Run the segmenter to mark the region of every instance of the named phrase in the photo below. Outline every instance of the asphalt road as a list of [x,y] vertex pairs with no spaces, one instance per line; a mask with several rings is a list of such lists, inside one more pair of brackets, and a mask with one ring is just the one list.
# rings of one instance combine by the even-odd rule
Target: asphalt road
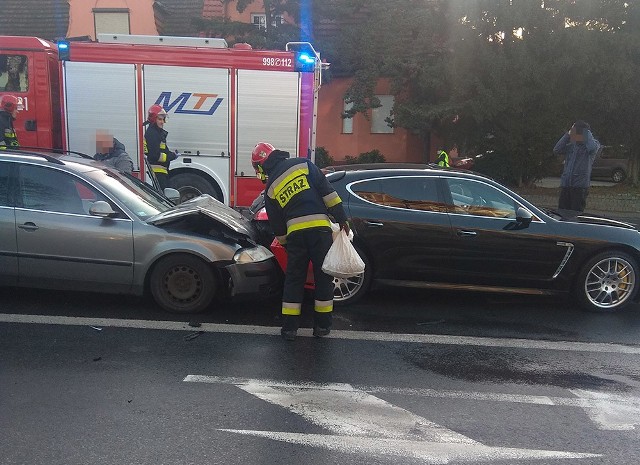
[[517,463],[636,464],[640,422],[640,310],[637,305],[622,313],[608,315],[584,314],[567,302],[546,298],[520,298],[390,289],[379,289],[361,304],[335,312],[335,330],[328,339],[313,339],[306,328],[292,344],[278,337],[278,303],[221,304],[214,312],[193,319],[162,314],[144,300],[111,296],[3,289],[0,293],[0,464],[270,464],[285,463],[324,464]]

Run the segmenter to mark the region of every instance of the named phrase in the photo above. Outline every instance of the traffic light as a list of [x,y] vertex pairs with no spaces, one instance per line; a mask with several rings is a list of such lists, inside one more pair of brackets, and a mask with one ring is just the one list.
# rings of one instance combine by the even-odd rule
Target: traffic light
[[57,42],[58,50],[58,57],[60,61],[66,61],[70,60],[70,56],[69,43],[70,42],[62,40]]

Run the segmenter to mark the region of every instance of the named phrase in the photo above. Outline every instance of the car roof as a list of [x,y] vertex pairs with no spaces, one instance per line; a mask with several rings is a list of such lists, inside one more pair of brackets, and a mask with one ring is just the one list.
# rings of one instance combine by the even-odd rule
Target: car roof
[[79,172],[85,172],[104,167],[88,155],[77,153],[48,150],[41,149],[25,150],[8,149],[0,151],[0,160],[15,161],[35,162],[43,166],[49,165],[64,166],[72,171]]
[[332,182],[344,178],[371,178],[377,175],[384,176],[398,175],[403,176],[431,174],[450,176],[458,176],[484,179],[494,181],[493,179],[480,173],[453,167],[444,168],[434,164],[400,163],[374,163],[370,164],[335,165],[322,169]]
[[439,168],[438,165],[432,164],[408,163],[369,163],[367,164],[356,164],[334,165],[328,166],[323,169],[326,173],[340,171],[380,170],[395,169],[406,169],[421,170]]

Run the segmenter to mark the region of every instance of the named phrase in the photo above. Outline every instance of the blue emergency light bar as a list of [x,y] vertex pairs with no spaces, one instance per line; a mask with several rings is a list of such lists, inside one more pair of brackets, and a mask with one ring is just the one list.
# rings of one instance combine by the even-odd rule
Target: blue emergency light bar
[[295,53],[294,70],[300,72],[314,72],[317,66],[320,62],[319,56],[313,47],[309,42],[290,42],[286,44],[286,51],[292,51]]
[[70,59],[70,55],[69,42],[67,41],[59,41],[57,42],[58,52],[58,59],[61,61],[67,61]]
[[306,52],[300,52],[296,54],[295,63],[294,67],[295,71],[304,72],[314,72],[316,60],[315,57]]

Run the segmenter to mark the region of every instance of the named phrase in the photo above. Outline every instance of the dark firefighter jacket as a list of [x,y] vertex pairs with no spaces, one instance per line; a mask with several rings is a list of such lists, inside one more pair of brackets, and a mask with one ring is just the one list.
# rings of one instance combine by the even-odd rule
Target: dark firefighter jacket
[[265,188],[265,204],[270,224],[280,243],[285,243],[287,235],[296,231],[313,228],[330,228],[329,212],[332,216],[337,223],[347,222],[347,218],[340,198],[319,168],[315,164],[304,158],[289,158],[289,153],[275,149],[265,162],[263,166],[268,178]]
[[160,128],[155,124],[149,124],[144,136],[144,152],[152,168],[155,173],[168,174],[168,170],[170,162],[177,158],[176,154],[169,150],[166,143],[166,138],[169,133],[165,130]]
[[11,148],[15,148],[19,147],[19,145],[16,134],[13,124],[13,118],[10,112],[2,110],[0,113],[0,150],[4,150],[8,147]]

